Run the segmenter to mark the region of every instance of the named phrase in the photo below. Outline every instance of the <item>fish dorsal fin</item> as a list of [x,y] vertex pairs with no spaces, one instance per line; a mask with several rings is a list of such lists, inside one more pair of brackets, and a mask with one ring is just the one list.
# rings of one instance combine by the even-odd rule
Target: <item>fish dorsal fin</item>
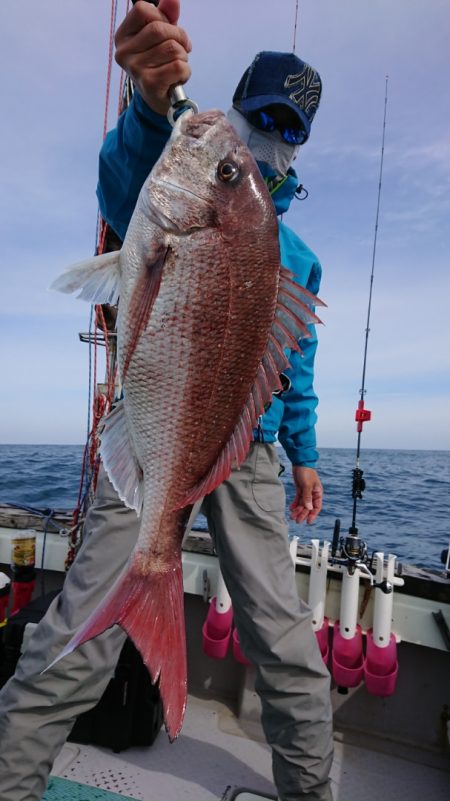
[[120,251],[114,251],[99,255],[73,265],[66,270],[51,284],[50,289],[69,294],[81,289],[77,297],[95,304],[116,304],[119,296],[119,284],[120,274],[119,265]]
[[266,349],[258,369],[255,381],[243,410],[229,440],[219,454],[218,458],[206,475],[191,489],[177,506],[179,508],[196,502],[211,492],[230,475],[234,463],[239,467],[246,457],[258,419],[264,412],[265,406],[272,401],[272,392],[282,390],[279,373],[291,366],[285,352],[286,347],[302,352],[297,340],[312,336],[306,325],[322,322],[310,307],[317,305],[326,306],[321,300],[293,280],[293,273],[281,266],[276,312]]
[[133,508],[139,516],[142,507],[143,493],[142,471],[136,457],[134,448],[128,431],[123,401],[119,402],[105,418],[101,435],[100,453],[104,467],[113,486],[120,498],[129,508]]

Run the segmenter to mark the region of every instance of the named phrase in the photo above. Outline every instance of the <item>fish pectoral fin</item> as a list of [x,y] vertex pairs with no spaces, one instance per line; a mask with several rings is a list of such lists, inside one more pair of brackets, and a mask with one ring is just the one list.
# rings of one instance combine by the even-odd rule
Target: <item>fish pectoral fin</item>
[[128,308],[128,317],[130,328],[126,343],[122,373],[122,382],[125,381],[129,366],[138,343],[148,324],[153,306],[158,295],[161,283],[164,267],[170,253],[170,247],[163,243],[155,244],[136,281],[131,299]]
[[143,500],[143,490],[142,471],[138,461],[129,435],[123,401],[119,401],[105,419],[100,437],[101,441],[100,452],[104,467],[113,486],[123,503],[140,514]]
[[112,251],[91,258],[73,265],[66,270],[51,284],[50,289],[69,294],[81,290],[77,297],[93,304],[116,304],[119,296],[120,271],[119,267],[120,251]]

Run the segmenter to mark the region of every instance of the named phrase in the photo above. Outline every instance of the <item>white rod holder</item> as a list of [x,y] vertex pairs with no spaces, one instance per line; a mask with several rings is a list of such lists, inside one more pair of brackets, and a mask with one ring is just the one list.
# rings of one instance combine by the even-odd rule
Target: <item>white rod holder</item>
[[314,538],[311,542],[312,548],[308,600],[308,604],[312,611],[312,623],[314,632],[320,630],[323,624],[325,613],[327,572],[328,564],[328,558],[330,543],[324,542],[322,550],[320,550],[320,541]]
[[349,574],[347,570],[343,572],[342,583],[339,626],[341,634],[344,639],[351,639],[355,636],[357,623],[358,611],[360,571],[357,568],[353,574]]
[[[392,622],[393,598],[393,590],[389,593],[385,593],[381,588],[377,587],[375,593],[373,620],[373,638],[374,642],[378,647],[383,648],[388,646],[390,642]],[[384,564],[384,553],[380,552],[376,552],[374,556],[376,563],[376,580],[378,584],[385,579],[394,587],[394,575],[396,559],[395,555],[389,553],[386,568]]]
[[231,605],[231,599],[225,584],[221,571],[218,571],[218,576],[216,592],[216,609],[218,613],[222,614],[226,612],[230,609]]
[[289,549],[291,558],[294,565],[295,566],[296,565],[297,557],[297,550],[298,542],[299,538],[295,536],[289,541]]

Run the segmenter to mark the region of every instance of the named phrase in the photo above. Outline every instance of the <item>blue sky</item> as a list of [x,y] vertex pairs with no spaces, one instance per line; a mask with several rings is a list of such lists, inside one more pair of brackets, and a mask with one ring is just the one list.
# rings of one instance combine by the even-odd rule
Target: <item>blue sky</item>
[[[310,194],[306,202],[296,202],[285,219],[320,257],[324,271],[321,295],[325,301],[315,384],[320,398],[318,436],[320,446],[354,447],[356,440],[354,412],[359,397],[377,194],[386,73],[389,77],[385,158],[366,383],[366,403],[374,418],[364,429],[363,447],[450,448],[449,370],[450,332],[448,255],[450,248],[450,112],[449,75],[450,5],[443,0],[300,0],[296,53],[319,69],[325,87],[310,141],[302,150],[295,166]],[[85,437],[88,388],[88,347],[78,342],[78,332],[88,329],[89,307],[73,298],[48,292],[47,286],[68,264],[91,255],[95,247],[97,157],[102,135],[110,8],[110,0],[79,0],[75,3],[24,0],[20,3],[2,3],[1,22],[0,237],[1,290],[0,305],[2,388],[0,403],[0,442],[82,443]],[[184,0],[181,19],[193,42],[190,94],[202,108],[217,107],[227,110],[236,81],[259,49],[292,50],[295,2]],[[115,124],[118,70],[114,73],[110,126]],[[119,3],[119,18],[126,5]]]

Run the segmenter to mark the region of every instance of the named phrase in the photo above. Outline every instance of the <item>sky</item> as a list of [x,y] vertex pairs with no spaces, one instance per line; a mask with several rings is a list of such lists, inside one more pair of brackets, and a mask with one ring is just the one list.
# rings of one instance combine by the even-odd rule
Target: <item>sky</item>
[[[366,375],[366,405],[374,417],[363,427],[363,448],[450,449],[450,280],[448,267],[450,244],[450,107],[449,78],[450,4],[445,0],[300,0],[295,52],[319,70],[324,89],[309,141],[301,150],[295,167],[309,194],[306,201],[295,201],[284,219],[319,256],[324,271],[320,295],[327,303],[320,329],[315,385],[319,398],[318,444],[323,447],[353,447],[357,444],[354,415],[360,392],[380,165],[386,74],[388,90],[384,165]],[[3,120],[0,129],[0,332],[1,352],[0,443],[83,443],[86,435],[89,380],[89,347],[79,342],[78,332],[88,330],[90,307],[72,297],[49,292],[48,285],[71,263],[89,257],[95,249],[97,209],[95,194],[98,152],[102,141],[111,2],[107,0],[79,0],[75,3],[24,0],[0,5],[0,106]],[[186,89],[203,111],[214,106],[227,111],[237,80],[260,49],[293,51],[295,1],[227,0],[226,4],[205,0],[182,0],[181,23],[192,38],[192,76]],[[119,68],[114,67],[108,127],[114,127],[117,112]],[[123,18],[126,3],[118,1],[118,22]]]

